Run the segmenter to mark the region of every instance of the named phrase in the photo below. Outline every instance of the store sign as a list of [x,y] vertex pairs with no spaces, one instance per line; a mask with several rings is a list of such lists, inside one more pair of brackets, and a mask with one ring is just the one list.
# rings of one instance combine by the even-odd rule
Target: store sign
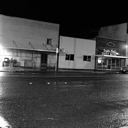
[[[104,38],[97,37],[96,40],[96,54],[99,55],[105,54],[108,55],[115,55],[126,56],[126,48],[123,47],[127,44],[126,43],[125,41],[115,40]],[[105,48],[106,51],[104,51]]]
[[109,55],[118,56],[120,54],[115,50],[103,49],[102,55]]
[[110,47],[115,47],[115,43],[111,42],[107,42],[106,45]]

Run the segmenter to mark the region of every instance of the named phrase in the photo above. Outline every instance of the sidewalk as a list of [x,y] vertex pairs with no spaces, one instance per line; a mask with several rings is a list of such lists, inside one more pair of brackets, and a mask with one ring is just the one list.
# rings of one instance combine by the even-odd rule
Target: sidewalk
[[34,71],[38,71],[39,73],[40,69],[36,69],[28,68],[14,67],[0,67],[0,72],[26,72],[30,71],[30,72]]
[[48,70],[49,71],[43,70],[42,71],[39,69],[24,68],[18,67],[12,67],[14,68],[7,67],[3,67],[5,68],[1,68],[0,71],[0,72],[4,72],[8,74],[8,73],[11,74],[9,73],[14,74],[18,74],[16,73],[20,74],[24,73],[22,74],[43,74],[44,78],[46,75],[46,77],[50,76],[48,77],[56,77],[54,76],[59,77],[84,77],[90,74],[95,74],[93,75],[100,74],[116,74],[120,72],[118,71],[114,71],[108,70],[102,71],[104,70],[60,70],[56,72],[55,70],[50,71]]

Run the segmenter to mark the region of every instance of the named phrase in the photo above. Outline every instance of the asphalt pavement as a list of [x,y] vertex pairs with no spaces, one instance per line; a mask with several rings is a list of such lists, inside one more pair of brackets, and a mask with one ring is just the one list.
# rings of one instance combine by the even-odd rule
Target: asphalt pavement
[[72,77],[76,78],[79,77],[77,78],[88,77],[94,75],[96,76],[100,74],[100,75],[105,74],[118,74],[121,72],[117,71],[109,71],[111,70],[105,71],[100,70],[102,71],[100,71],[96,70],[98,71],[94,70],[96,71],[92,70],[83,70],[85,71],[80,70],[80,71],[75,70],[69,71],[55,71],[57,72],[53,71],[46,71],[48,72],[44,71],[31,71],[25,70],[27,71],[0,71],[0,74],[5,74],[2,76],[6,75],[5,76],[9,75],[16,76],[20,75],[21,76],[25,76],[29,77],[27,76],[31,75],[29,76],[34,75],[38,77],[41,76],[39,77],[54,78],[67,77],[71,78]]
[[55,72],[48,73],[22,72],[9,73],[5,72],[1,72],[0,75],[0,120],[3,120],[14,128],[38,128],[36,127],[45,128],[106,128],[116,128],[127,127],[128,125],[128,74],[111,73],[97,72],[82,72],[66,72],[55,74]]

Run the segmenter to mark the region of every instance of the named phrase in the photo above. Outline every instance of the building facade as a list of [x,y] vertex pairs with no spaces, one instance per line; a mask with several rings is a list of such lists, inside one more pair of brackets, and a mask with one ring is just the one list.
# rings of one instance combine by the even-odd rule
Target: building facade
[[96,39],[96,64],[95,68],[97,69],[108,70],[115,70],[120,69],[120,67],[127,65],[128,56],[127,55],[127,42],[126,38],[127,34],[127,23],[121,23],[123,24],[108,25],[110,26],[101,27],[99,34]]
[[126,53],[126,41],[116,40],[106,38],[102,38],[98,37],[96,39],[96,59],[95,68],[99,70],[117,70],[121,68],[121,67],[126,65],[126,58],[127,60]]
[[76,38],[70,37],[60,36],[60,45],[59,62],[59,69],[84,69],[88,70],[89,69],[94,70],[95,66],[95,52],[96,42],[95,40],[91,40]]
[[49,67],[54,68],[56,65],[56,48],[58,47],[59,31],[59,24],[50,23],[46,22],[32,20],[28,19],[13,17],[2,15],[0,15],[0,67],[17,67],[30,68],[34,68],[41,69],[45,67]]
[[[39,69],[39,70],[46,69],[52,69],[55,71],[57,68],[62,69],[70,69],[101,70],[111,70],[118,69],[124,65],[128,65],[128,50],[127,43],[128,45],[127,27],[126,23],[115,25],[102,27],[100,30],[98,35],[95,40],[84,39],[62,36],[59,35],[59,24],[50,23],[46,22],[38,21],[27,19],[2,15],[0,15],[0,68],[4,68],[8,67],[13,68],[18,67],[22,68]],[[57,54],[57,47],[58,49],[59,54]]]
[[126,41],[116,40],[105,38],[97,37],[96,40],[92,40],[76,38],[61,36],[60,37],[60,43],[59,62],[59,69],[76,69],[95,70],[119,70],[121,67],[126,65],[126,61],[128,58],[126,55]]

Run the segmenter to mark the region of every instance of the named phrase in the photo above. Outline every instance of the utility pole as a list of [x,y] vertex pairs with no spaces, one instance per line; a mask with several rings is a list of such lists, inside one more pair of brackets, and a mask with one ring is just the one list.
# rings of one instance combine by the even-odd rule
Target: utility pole
[[56,49],[56,63],[55,72],[58,72],[59,62],[59,55],[60,43],[60,34],[58,34],[58,45]]
[[59,50],[60,49],[56,48],[56,61],[55,72],[59,71],[58,70],[58,56]]

